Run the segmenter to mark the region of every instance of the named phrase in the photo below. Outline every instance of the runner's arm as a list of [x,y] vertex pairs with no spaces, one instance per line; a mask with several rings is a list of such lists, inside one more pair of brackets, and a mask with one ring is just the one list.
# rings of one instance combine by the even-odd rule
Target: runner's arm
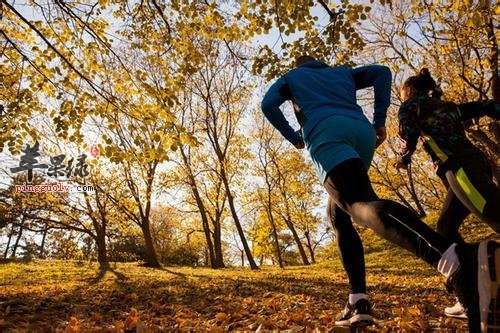
[[401,107],[398,114],[399,122],[399,129],[400,145],[398,154],[399,156],[399,161],[406,165],[410,164],[412,155],[415,152],[419,136],[420,136],[420,131],[418,127],[418,121],[415,108],[417,104],[413,104],[413,105],[405,107]]
[[475,118],[479,118],[484,116],[488,116],[496,120],[500,119],[500,105],[493,100],[488,100],[486,101],[465,103],[457,105],[460,111],[461,117],[463,121]]
[[286,101],[290,99],[288,86],[284,78],[281,77],[272,85],[266,93],[262,101],[261,106],[263,112],[265,116],[274,127],[291,143],[296,146],[303,141],[298,131],[294,130],[286,119],[279,107]]
[[374,87],[374,111],[373,124],[375,128],[377,128],[385,126],[386,117],[386,113],[390,103],[392,75],[390,70],[388,67],[380,65],[370,65],[351,69],[357,90],[369,87]]

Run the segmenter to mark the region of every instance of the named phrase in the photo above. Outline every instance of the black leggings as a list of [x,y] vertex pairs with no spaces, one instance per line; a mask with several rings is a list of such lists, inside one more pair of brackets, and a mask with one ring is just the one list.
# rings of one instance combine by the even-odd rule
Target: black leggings
[[[453,243],[433,230],[423,222],[408,208],[394,201],[380,199],[373,190],[366,170],[361,159],[350,159],[341,163],[328,173],[324,186],[333,201],[329,209],[330,216],[334,219],[334,227],[343,264],[348,275],[352,293],[365,292],[365,274],[363,248],[359,236],[353,227],[349,215],[358,224],[368,227],[381,237],[399,246],[408,250],[436,268],[443,253]],[[343,210],[340,210],[333,206],[334,201]]]
[[500,190],[492,180],[492,175],[489,163],[485,156],[481,153],[461,161],[459,166],[455,167],[451,170],[446,171],[443,181],[448,188],[448,192],[437,225],[438,232],[451,240],[455,242],[464,242],[459,232],[459,227],[467,216],[472,213],[490,226],[495,232],[500,233]]
[[341,260],[348,277],[351,289],[351,293],[366,293],[366,285],[365,266],[363,246],[359,235],[354,227],[350,216],[337,205],[330,195],[328,199],[327,210],[327,218],[331,223],[334,231],[340,257]]

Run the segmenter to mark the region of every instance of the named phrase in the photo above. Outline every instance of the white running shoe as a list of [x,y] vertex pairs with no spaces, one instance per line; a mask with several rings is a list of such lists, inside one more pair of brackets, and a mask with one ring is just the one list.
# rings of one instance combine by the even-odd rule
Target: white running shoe
[[444,311],[445,315],[449,317],[464,319],[467,319],[467,315],[465,309],[459,301],[457,300],[456,304],[450,307],[446,307]]

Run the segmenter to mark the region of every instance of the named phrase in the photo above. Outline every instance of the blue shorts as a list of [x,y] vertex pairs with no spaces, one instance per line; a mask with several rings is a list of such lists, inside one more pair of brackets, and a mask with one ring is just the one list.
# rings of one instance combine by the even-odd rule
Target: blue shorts
[[318,176],[323,184],[326,179],[328,172],[343,161],[354,158],[361,158],[367,170],[371,163],[374,154],[376,139],[375,131],[373,126],[367,119],[363,120],[341,115],[333,115],[324,119],[313,128],[304,139],[305,144],[310,154],[316,169]]

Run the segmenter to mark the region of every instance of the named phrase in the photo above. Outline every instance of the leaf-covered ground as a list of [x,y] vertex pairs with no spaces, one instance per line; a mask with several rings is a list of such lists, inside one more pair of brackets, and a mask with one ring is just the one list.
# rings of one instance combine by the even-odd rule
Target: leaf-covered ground
[[[0,332],[15,332],[19,331],[40,332],[64,331],[72,315],[76,316],[81,331],[101,332],[116,332],[116,327],[122,327],[132,306],[138,310],[142,327],[152,332],[170,331],[213,331],[254,331],[279,330],[291,332],[327,331],[332,332],[349,332],[348,328],[333,328],[334,317],[345,305],[348,289],[345,276],[338,261],[307,267],[289,267],[283,270],[272,267],[265,267],[256,272],[241,268],[214,270],[203,268],[166,267],[162,269],[150,269],[133,264],[111,264],[111,270],[101,272],[96,264],[72,261],[35,261],[27,263],[0,263]],[[368,286],[378,324],[363,331],[428,331],[445,332],[466,331],[466,323],[460,320],[444,318],[442,312],[444,307],[453,303],[455,298],[445,292],[442,278],[417,260],[406,254],[395,250],[367,254]]]

